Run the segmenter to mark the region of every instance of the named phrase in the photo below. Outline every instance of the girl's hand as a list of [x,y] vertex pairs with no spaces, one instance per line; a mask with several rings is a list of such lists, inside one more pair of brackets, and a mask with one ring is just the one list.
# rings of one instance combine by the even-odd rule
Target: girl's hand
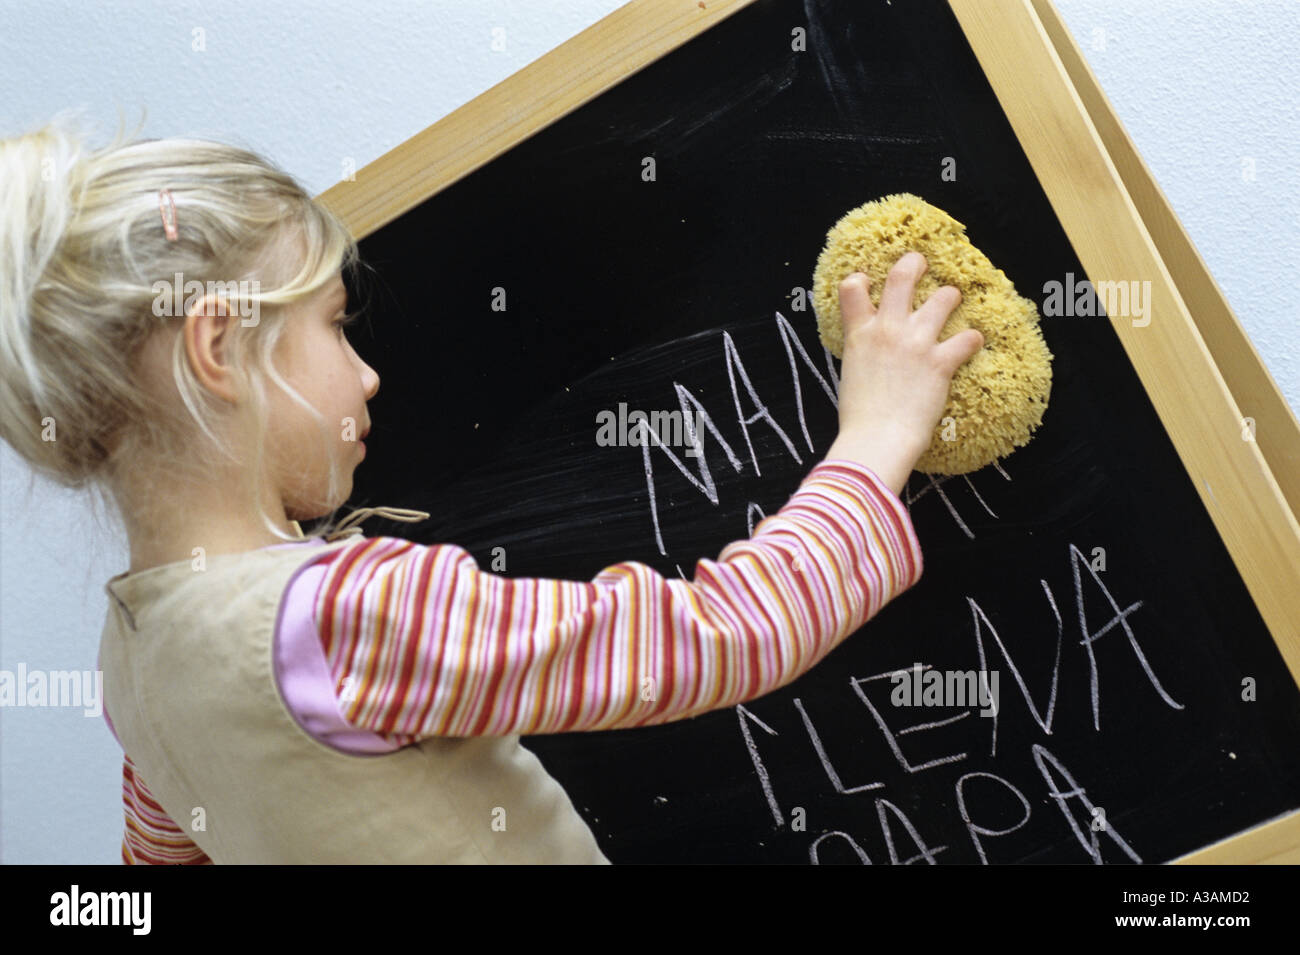
[[844,328],[844,349],[839,400],[840,434],[826,457],[847,457],[868,465],[899,493],[915,462],[931,443],[933,432],[946,405],[951,381],[957,369],[984,345],[983,335],[971,328],[940,343],[937,338],[948,317],[961,300],[960,292],[950,285],[939,288],[915,312],[910,308],[917,282],[928,266],[922,254],[910,250],[895,263],[888,275],[878,309],[870,303],[868,276],[859,272],[848,277],[840,284],[840,299]]

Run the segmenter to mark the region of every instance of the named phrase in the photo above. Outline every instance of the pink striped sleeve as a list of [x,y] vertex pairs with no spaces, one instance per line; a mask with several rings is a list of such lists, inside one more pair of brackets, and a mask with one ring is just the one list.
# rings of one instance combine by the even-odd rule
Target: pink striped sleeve
[[470,553],[452,544],[424,546],[389,537],[363,539],[332,554],[316,597],[314,615],[336,688],[350,687],[339,703],[347,722],[402,743],[433,736],[490,736],[637,727],[686,718],[761,696],[794,680],[922,575],[921,549],[905,507],[872,471],[853,462],[837,460],[819,463],[781,511],[759,523],[752,538],[730,544],[714,560],[700,559],[692,582],[666,578],[642,562],[628,561],[604,569],[590,582],[501,577],[480,570]]
[[129,757],[125,757],[123,765],[123,798],[125,818],[125,828],[121,851],[122,863],[130,865],[198,865],[211,864],[211,860],[172,820],[152,796]]

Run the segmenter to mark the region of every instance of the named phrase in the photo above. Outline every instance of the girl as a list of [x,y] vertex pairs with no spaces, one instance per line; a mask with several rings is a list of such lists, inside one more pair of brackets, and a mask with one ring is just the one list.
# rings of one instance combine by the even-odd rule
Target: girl
[[[353,237],[288,175],[248,151],[201,140],[125,140],[91,152],[61,116],[43,130],[0,144],[0,435],[37,470],[66,485],[100,491],[121,514],[130,543],[130,569],[106,582],[109,605],[100,648],[106,719],[123,749],[124,863],[608,862],[561,787],[519,742],[519,735],[654,725],[749,701],[793,681],[921,576],[921,549],[898,493],[933,433],[955,370],[983,345],[978,331],[936,340],[960,295],[945,286],[914,312],[910,306],[925,260],[913,251],[894,264],[876,309],[860,273],[839,287],[846,332],[837,439],[782,509],[713,560],[699,559],[693,582],[666,578],[631,560],[605,569],[589,582],[503,578],[481,571],[463,548],[362,535],[358,523],[371,513],[417,521],[424,513],[371,507],[336,520],[363,452],[379,377],[348,344],[344,276],[360,267]],[[330,518],[307,538],[298,520]]]

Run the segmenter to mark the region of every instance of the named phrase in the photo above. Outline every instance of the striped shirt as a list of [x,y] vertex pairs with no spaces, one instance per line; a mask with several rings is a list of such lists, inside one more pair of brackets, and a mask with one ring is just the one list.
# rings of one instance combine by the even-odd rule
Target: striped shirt
[[[427,546],[392,537],[361,538],[310,561],[288,586],[275,639],[276,672],[289,710],[304,729],[326,744],[356,754],[390,751],[429,737],[499,736],[641,727],[682,719],[756,698],[795,680],[922,576],[921,549],[905,506],[872,470],[853,462],[839,459],[814,466],[785,507],[759,524],[751,538],[729,544],[714,561],[699,559],[693,582],[666,578],[642,562],[628,561],[605,568],[589,582],[503,577],[480,570],[470,553],[450,543]],[[204,864],[210,861],[155,801],[127,755],[123,769],[125,826],[121,857],[128,864]]]

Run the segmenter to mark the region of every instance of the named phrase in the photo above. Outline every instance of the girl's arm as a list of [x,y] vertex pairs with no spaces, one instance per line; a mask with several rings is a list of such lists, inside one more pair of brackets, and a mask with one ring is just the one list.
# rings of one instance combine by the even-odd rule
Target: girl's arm
[[590,582],[502,577],[480,570],[470,553],[455,545],[424,546],[390,537],[367,538],[331,554],[313,611],[346,721],[384,735],[400,745],[426,737],[493,736],[637,727],[686,718],[761,696],[796,679],[922,575],[921,551],[905,507],[872,470],[849,460],[827,460],[813,469],[784,508],[758,525],[752,538],[727,545],[716,561],[698,560],[694,582],[666,578],[645,564],[629,561],[606,568]]

